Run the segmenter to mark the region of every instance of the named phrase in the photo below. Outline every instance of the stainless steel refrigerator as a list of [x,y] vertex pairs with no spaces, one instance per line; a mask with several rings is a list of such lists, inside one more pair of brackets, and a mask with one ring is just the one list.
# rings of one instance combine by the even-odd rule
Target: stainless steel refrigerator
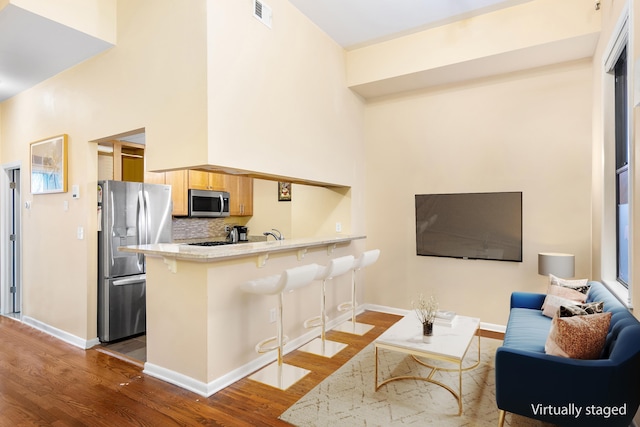
[[171,242],[171,223],[172,217],[171,186],[109,180],[98,182],[98,210],[99,214],[98,249],[98,337],[101,342],[109,342],[144,333],[146,329],[146,275],[144,255],[118,251],[119,246],[150,244]]

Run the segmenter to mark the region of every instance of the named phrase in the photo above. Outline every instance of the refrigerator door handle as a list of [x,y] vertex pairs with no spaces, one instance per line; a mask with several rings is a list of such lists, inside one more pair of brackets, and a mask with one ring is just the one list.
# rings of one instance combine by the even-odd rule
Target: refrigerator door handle
[[143,275],[139,275],[118,280],[115,280],[112,282],[113,286],[122,286],[136,284],[141,282],[142,281],[146,280],[146,274],[141,274]]
[[147,191],[143,191],[144,212],[145,224],[145,229],[144,244],[148,244],[152,243],[149,236],[150,232],[149,228],[151,223],[151,215],[149,205],[149,194]]
[[[107,221],[108,225],[108,234],[104,234],[109,236],[106,238],[112,239],[115,234],[114,230],[115,224],[115,214],[112,207],[107,211],[108,215]],[[115,265],[115,259],[114,250],[109,250],[110,262],[110,269]],[[115,202],[114,201],[114,196],[113,191],[110,191],[108,195],[110,202],[110,206],[114,206]]]
[[[146,213],[144,199],[144,195],[143,190],[138,191],[137,216],[137,244],[141,245],[146,243]],[[138,264],[141,269],[144,262],[144,254],[137,254]],[[145,230],[143,235],[141,230]]]

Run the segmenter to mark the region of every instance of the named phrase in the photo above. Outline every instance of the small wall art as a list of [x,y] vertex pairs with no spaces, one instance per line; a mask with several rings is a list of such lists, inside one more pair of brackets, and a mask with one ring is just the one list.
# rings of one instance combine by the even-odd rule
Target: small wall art
[[278,182],[278,201],[291,201],[291,183],[289,182]]
[[43,140],[37,141],[30,144],[31,182],[31,194],[37,194],[59,193],[67,192],[68,163],[67,145],[68,136],[64,134]]

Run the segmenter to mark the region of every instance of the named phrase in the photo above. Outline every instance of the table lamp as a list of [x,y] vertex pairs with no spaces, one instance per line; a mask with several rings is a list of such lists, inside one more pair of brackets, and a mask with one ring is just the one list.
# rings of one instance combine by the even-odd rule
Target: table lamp
[[547,276],[551,274],[561,278],[569,278],[574,276],[575,272],[575,257],[573,254],[555,253],[538,253],[538,274]]

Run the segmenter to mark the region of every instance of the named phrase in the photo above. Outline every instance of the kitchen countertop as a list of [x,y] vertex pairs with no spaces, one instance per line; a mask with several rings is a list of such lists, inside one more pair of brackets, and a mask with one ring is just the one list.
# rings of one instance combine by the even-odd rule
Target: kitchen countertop
[[147,256],[165,257],[165,263],[169,260],[179,260],[203,262],[214,262],[243,257],[258,256],[258,266],[263,265],[270,253],[293,251],[298,251],[298,256],[302,257],[308,248],[326,246],[330,249],[338,244],[350,242],[354,240],[367,238],[363,235],[350,235],[346,236],[317,237],[289,239],[274,241],[240,243],[207,247],[190,245],[182,243],[167,243],[129,246],[119,247],[119,251],[141,253]]

